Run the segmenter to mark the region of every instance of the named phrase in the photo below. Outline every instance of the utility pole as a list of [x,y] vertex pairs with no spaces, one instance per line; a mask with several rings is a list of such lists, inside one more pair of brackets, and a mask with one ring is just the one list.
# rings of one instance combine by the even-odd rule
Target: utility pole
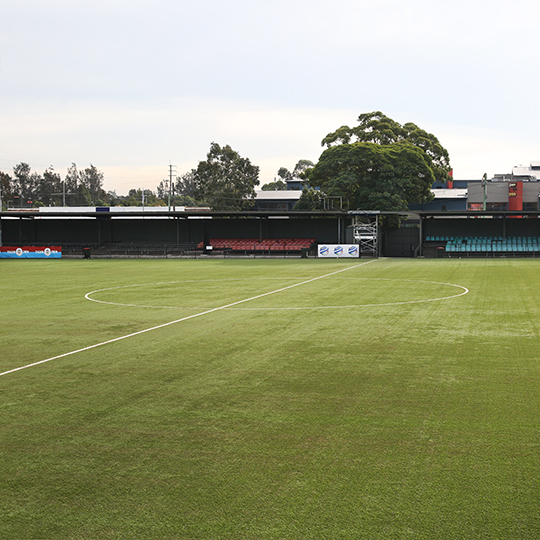
[[[169,166],[169,184],[168,205],[168,210],[170,213],[171,209],[171,195],[173,192],[173,176],[176,177],[176,172],[174,169],[177,167],[171,164]],[[173,199],[173,208],[174,206],[174,197]]]

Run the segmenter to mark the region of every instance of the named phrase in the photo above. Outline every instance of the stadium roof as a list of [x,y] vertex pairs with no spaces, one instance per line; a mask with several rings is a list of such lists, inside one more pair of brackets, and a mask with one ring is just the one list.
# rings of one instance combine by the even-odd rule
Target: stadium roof
[[170,211],[164,207],[162,211],[145,212],[144,210],[132,212],[96,211],[93,207],[85,211],[67,211],[63,210],[43,212],[40,213],[38,209],[28,209],[12,210],[0,212],[0,219],[13,218],[30,219],[71,218],[120,219],[139,218],[145,218],[149,219],[160,218],[199,219],[226,218],[328,218],[360,216],[392,215],[405,216],[449,218],[506,217],[515,216],[534,217],[540,217],[540,210],[503,211],[497,210],[422,210],[398,211],[360,210],[291,211],[259,210],[247,210],[234,212],[226,211],[211,211],[207,210],[199,211],[193,209]]

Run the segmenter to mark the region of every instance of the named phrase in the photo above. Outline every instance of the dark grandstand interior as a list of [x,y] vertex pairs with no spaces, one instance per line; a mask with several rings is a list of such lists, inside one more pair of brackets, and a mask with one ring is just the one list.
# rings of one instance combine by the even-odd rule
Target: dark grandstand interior
[[[494,211],[490,212],[462,211],[451,212],[421,211],[404,215],[395,213],[334,211],[330,212],[265,212],[257,211],[230,213],[218,212],[156,212],[151,215],[142,212],[122,216],[89,210],[84,212],[48,212],[45,216],[37,211],[10,211],[0,213],[1,245],[6,246],[61,246],[64,254],[81,254],[83,248],[90,248],[95,255],[112,256],[179,256],[252,254],[265,255],[298,255],[306,249],[312,256],[318,243],[355,243],[352,230],[353,219],[379,220],[378,256],[395,257],[496,257],[500,256],[535,257],[540,255],[540,211]],[[396,225],[397,215],[401,222]]]

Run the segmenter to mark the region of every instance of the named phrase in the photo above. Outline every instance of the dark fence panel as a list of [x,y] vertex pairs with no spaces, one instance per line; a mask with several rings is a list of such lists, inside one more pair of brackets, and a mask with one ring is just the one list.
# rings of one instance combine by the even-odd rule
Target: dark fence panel
[[484,236],[491,237],[536,236],[540,236],[540,220],[536,218],[492,217],[472,217],[461,219],[450,219],[428,218],[423,221],[423,232],[424,238],[427,236]]
[[402,223],[400,227],[388,229],[383,237],[381,254],[388,257],[410,257],[414,256],[415,251],[418,247],[420,242],[419,223]]
[[220,218],[214,219],[204,218],[198,219],[176,218],[112,218],[108,217],[89,218],[2,219],[2,240],[5,245],[24,244],[42,244],[61,245],[67,243],[91,244],[128,243],[177,244],[202,242],[206,238],[218,237],[223,238],[313,238],[322,243],[339,243],[338,230],[343,237],[345,226],[350,223],[345,220],[338,226],[338,218],[292,218],[288,219],[258,218]]

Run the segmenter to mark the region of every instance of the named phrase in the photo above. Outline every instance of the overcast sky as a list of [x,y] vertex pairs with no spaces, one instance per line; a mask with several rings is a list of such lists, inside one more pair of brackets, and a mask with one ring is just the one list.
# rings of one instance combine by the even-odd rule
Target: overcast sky
[[167,175],[170,162],[181,175],[206,157],[211,141],[229,145],[261,169],[261,184],[271,181],[281,165],[292,170],[299,159],[317,160],[322,151],[320,139],[343,124],[354,125],[360,113],[379,110],[401,123],[411,122],[436,135],[449,152],[456,179],[467,179],[511,171],[512,166],[540,159],[538,108],[540,81],[538,31],[539,3],[528,0],[408,0],[344,0],[335,3],[319,0],[0,0],[0,170],[11,173],[14,165],[25,160],[39,173],[51,164],[62,176],[73,161],[80,169],[92,164],[105,173],[105,188],[124,195],[131,187],[155,188]]

